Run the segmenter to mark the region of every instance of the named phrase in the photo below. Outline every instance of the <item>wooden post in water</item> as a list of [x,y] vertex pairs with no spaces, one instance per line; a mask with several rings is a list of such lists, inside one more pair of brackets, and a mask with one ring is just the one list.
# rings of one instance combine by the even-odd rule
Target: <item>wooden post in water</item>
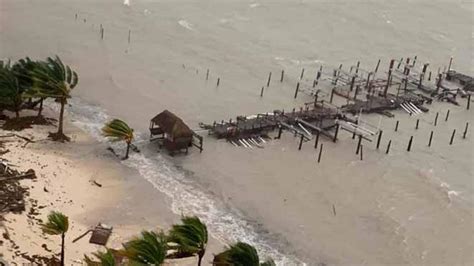
[[415,130],[416,128],[416,131],[419,127],[419,119],[417,119],[416,124]]
[[304,138],[304,136],[305,135],[301,134],[300,142],[299,145],[298,150],[301,150]]
[[398,130],[399,124],[399,120],[397,120],[396,123],[395,128],[395,132],[399,131]]
[[208,80],[209,76],[209,69],[207,69],[206,76],[206,80]]
[[335,134],[333,138],[333,142],[336,142],[337,140],[338,133],[339,129],[339,124],[336,124]]
[[360,148],[360,160],[363,160],[363,145],[361,145]]
[[261,90],[260,97],[263,97],[264,90],[264,86],[262,86]]
[[393,58],[390,62],[389,71],[388,69],[388,74],[387,83],[384,90],[384,97],[388,96],[387,95],[388,90],[390,85],[391,75],[392,75],[392,71],[394,64],[395,60]]
[[358,61],[356,67],[355,73],[358,74],[360,65],[360,61]]
[[270,72],[268,78],[267,83],[267,87],[269,87],[271,79],[272,73],[273,72]]
[[440,73],[439,72],[437,81],[436,86],[436,93],[440,93],[439,92],[441,86],[442,80],[442,74]]
[[411,150],[412,143],[413,139],[413,136],[411,136],[408,144],[407,151],[410,152]]
[[469,110],[470,109],[471,95],[472,94],[468,94],[467,99],[467,105],[466,109]]
[[322,154],[323,147],[323,143],[321,143],[318,157],[318,163],[320,163]]
[[437,126],[437,122],[439,114],[439,112],[437,112],[435,118],[434,122],[434,126]]
[[466,122],[465,130],[464,131],[463,135],[463,139],[465,139],[467,135],[469,124],[469,122]]
[[131,31],[129,28],[128,37],[128,42],[130,45],[131,35]]
[[316,88],[315,87],[317,83],[317,80],[313,80],[313,83],[312,88]]
[[316,134],[314,149],[315,148],[316,149],[318,145],[319,141],[320,132],[318,130]]
[[433,131],[431,131],[430,134],[428,145],[428,147],[431,147],[431,145],[433,137]]
[[413,68],[415,66],[417,58],[417,56],[415,56],[414,59],[412,66]]
[[280,124],[279,129],[277,139],[280,139],[282,134],[282,130],[283,130],[282,126]]
[[390,149],[391,145],[391,142],[393,141],[389,140],[386,150],[386,154],[389,154]]
[[218,78],[217,81],[217,88],[220,84],[220,78]]
[[359,135],[359,138],[356,151],[356,154],[359,154],[361,144],[362,140],[362,135]]
[[282,69],[281,74],[280,82],[283,82],[284,78],[284,69],[283,71]]
[[319,80],[322,74],[322,66],[321,64],[319,71],[317,73],[316,80]]
[[330,98],[330,103],[334,102],[333,101],[334,91],[334,87],[331,91]]
[[376,66],[374,73],[377,73],[378,71],[381,60],[382,59],[379,59]]
[[450,112],[449,108],[448,110],[445,118],[445,121],[448,121]]
[[381,139],[383,132],[384,131],[380,130],[379,133],[376,146],[376,150],[377,148],[378,150],[380,145]]
[[303,68],[301,72],[300,79],[301,81],[303,78],[305,69]]
[[359,91],[360,86],[358,85],[356,85],[356,87],[354,95],[354,101],[356,99]]
[[452,61],[453,61],[453,57],[451,57],[449,62],[448,69],[448,73],[451,69]]
[[431,81],[431,77],[432,73],[433,72],[429,71],[428,81]]
[[356,76],[354,75],[351,80],[350,89],[350,91],[352,91],[354,87]]
[[297,81],[296,91],[295,89],[294,99],[298,98],[297,97],[300,85],[299,81],[298,83]]
[[401,58],[397,66],[397,69],[399,69],[403,61],[403,58]]
[[[355,139],[356,133],[356,131],[354,131],[353,134],[352,139]],[[358,120],[356,120],[355,124],[358,125]]]
[[452,135],[451,136],[450,143],[448,144],[452,145],[453,143],[454,138],[456,131],[456,129],[454,129]]

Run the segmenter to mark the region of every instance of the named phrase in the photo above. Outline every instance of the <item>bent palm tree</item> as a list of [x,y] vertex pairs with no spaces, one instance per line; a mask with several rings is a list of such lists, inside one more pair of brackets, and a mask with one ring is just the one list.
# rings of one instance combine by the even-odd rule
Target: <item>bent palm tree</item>
[[142,231],[141,236],[134,239],[129,242],[124,244],[125,256],[129,258],[133,263],[152,265],[161,265],[163,262],[166,256],[167,247],[165,235],[161,232],[160,233],[156,233],[152,231]]
[[198,265],[200,266],[203,257],[205,253],[208,240],[208,234],[206,225],[197,217],[183,217],[181,220],[183,224],[177,225],[173,225],[169,233],[168,241],[176,244],[176,247],[170,247],[170,249],[175,249],[178,256],[191,256],[197,253],[198,257]]
[[67,99],[71,97],[72,88],[75,88],[78,82],[78,78],[77,73],[73,71],[70,67],[63,64],[60,58],[57,55],[54,59],[49,56],[45,62],[37,62],[34,68],[30,72],[33,82],[32,93],[40,98],[47,98],[49,97],[54,98],[61,104],[59,119],[58,132],[49,135],[53,140],[64,141],[69,141],[69,137],[63,134],[64,108],[67,103]]
[[134,138],[134,133],[133,135],[134,130],[129,127],[125,122],[119,119],[113,119],[113,120],[107,123],[102,129],[102,134],[106,137],[110,138],[113,141],[125,141],[127,145],[126,154],[124,158],[124,159],[128,159],[130,146]]
[[[34,89],[33,89],[35,84],[33,79],[32,72],[36,68],[38,63],[36,61],[32,61],[29,57],[25,57],[27,58],[21,59],[13,64],[12,69],[19,81],[20,86],[23,90],[24,98],[28,98],[30,102],[32,98],[38,98]],[[40,117],[42,113],[44,97],[40,97],[39,102],[40,106],[39,108],[37,117]]]
[[20,85],[20,83],[17,77],[8,64],[3,65],[3,62],[0,66],[0,104],[9,110],[14,111],[17,119],[19,117],[19,113],[21,109],[23,101],[22,93],[23,91]]
[[69,225],[68,221],[68,217],[63,214],[59,212],[53,211],[48,215],[47,219],[48,219],[47,223],[41,225],[42,231],[47,234],[52,235],[61,235],[61,265],[64,266],[65,264],[64,258],[65,244],[65,235],[68,230]]
[[89,266],[115,266],[116,264],[114,256],[111,250],[107,248],[106,252],[103,252],[99,251],[95,253],[93,253],[94,257],[100,261],[94,261],[86,255],[84,259],[85,263]]
[[258,253],[254,247],[246,243],[239,242],[229,247],[227,250],[226,250],[214,256],[213,265],[216,266],[272,266],[276,264],[272,261],[274,260],[269,260],[261,264],[260,265]]

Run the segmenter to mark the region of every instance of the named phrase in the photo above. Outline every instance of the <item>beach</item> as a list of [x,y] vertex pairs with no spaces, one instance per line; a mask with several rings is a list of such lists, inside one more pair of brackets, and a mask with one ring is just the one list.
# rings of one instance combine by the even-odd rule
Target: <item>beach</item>
[[[88,171],[81,184],[106,206],[87,205],[90,199],[72,198],[91,210],[87,220],[77,220],[78,229],[97,224],[103,212],[110,215],[110,225],[121,224],[123,210],[138,209],[130,217],[143,216],[149,209],[149,201],[158,202],[150,219],[132,219],[125,224],[133,229],[169,225],[182,213],[195,214],[205,221],[212,236],[223,244],[245,241],[253,244],[264,257],[273,257],[278,265],[469,265],[473,263],[474,239],[473,134],[470,130],[465,139],[461,137],[466,122],[474,124],[472,107],[468,111],[462,98],[459,106],[434,100],[427,113],[412,117],[402,110],[393,111],[394,119],[377,114],[363,115],[363,119],[384,130],[381,147],[376,150],[374,142],[364,143],[364,161],[355,153],[357,143],[348,132],[341,132],[337,143],[322,138],[324,148],[321,163],[317,163],[317,153],[311,140],[298,151],[298,138],[285,131],[280,140],[269,139],[262,149],[237,148],[223,140],[216,140],[198,127],[200,122],[207,123],[282,109],[289,111],[313,100],[305,91],[322,65],[328,74],[341,63],[346,72],[360,60],[362,68],[372,70],[381,58],[380,77],[386,73],[390,60],[418,56],[417,67],[427,62],[433,74],[447,66],[450,58],[454,58],[453,68],[469,75],[474,75],[472,40],[472,4],[461,1],[353,1],[130,1],[129,7],[121,1],[18,1],[0,0],[0,57],[15,60],[27,56],[40,59],[57,54],[79,73],[79,83],[66,110],[77,141],[63,146],[65,158],[80,159],[74,171]],[[175,113],[204,137],[204,152],[192,149],[187,156],[169,156],[149,140],[148,124],[151,118],[166,109]],[[138,153],[132,152],[129,160],[118,162],[106,149],[110,144],[120,155],[124,150],[124,145],[108,143],[99,133],[103,124],[113,118],[125,119],[135,130]],[[102,189],[90,184],[89,178],[101,178]],[[302,92],[297,98],[293,97],[297,81],[302,83]],[[330,85],[321,92],[321,99],[329,101]],[[113,168],[96,165],[97,155]],[[412,135],[414,139],[412,152],[407,152],[407,144]],[[427,147],[430,131],[434,131],[433,146]],[[58,204],[76,215],[79,209]],[[458,131],[451,146],[449,141],[454,128]],[[133,187],[130,203],[125,187]],[[285,70],[285,81],[279,82],[280,70]],[[58,106],[51,102],[46,104],[57,113]],[[433,124],[436,112],[440,115],[438,126]],[[50,150],[60,144],[52,143],[44,146]],[[267,77],[271,71],[273,79],[267,87]],[[391,153],[384,153],[391,139]],[[111,189],[106,198],[102,197],[104,189]],[[335,104],[345,103],[343,99],[336,97]],[[397,120],[400,124],[399,131],[393,131]],[[420,129],[415,129],[416,119],[420,119]],[[266,88],[264,96],[260,97],[262,85]],[[77,143],[90,143],[79,149]],[[444,120],[449,109],[451,118]],[[133,201],[146,195],[146,200]],[[304,67],[305,77],[299,77]]]

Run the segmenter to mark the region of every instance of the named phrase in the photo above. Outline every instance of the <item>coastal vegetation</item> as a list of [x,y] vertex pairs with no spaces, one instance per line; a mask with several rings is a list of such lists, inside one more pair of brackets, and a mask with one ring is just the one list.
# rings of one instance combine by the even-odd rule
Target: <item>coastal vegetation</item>
[[[20,111],[24,109],[32,109],[39,105],[37,117],[42,117],[43,101],[46,99],[53,99],[60,104],[60,108],[57,132],[49,134],[50,138],[57,141],[69,141],[70,139],[64,133],[63,127],[64,121],[64,110],[72,91],[78,84],[78,76],[76,72],[72,70],[70,66],[63,64],[62,60],[58,56],[50,57],[43,61],[39,60],[35,61],[27,57],[14,63],[0,61],[0,111],[7,110],[15,113],[15,118],[20,120]],[[23,120],[34,123],[34,120]]]
[[126,149],[126,153],[124,159],[128,159],[130,147],[134,138],[134,130],[128,126],[128,124],[123,121],[119,119],[113,119],[113,120],[107,123],[106,124],[102,129],[102,135],[112,140],[113,141],[124,141],[127,145]]
[[60,261],[62,266],[66,265],[65,264],[65,259],[64,255],[65,249],[65,236],[68,230],[69,226],[69,222],[67,216],[59,212],[54,211],[49,214],[47,218],[47,222],[41,225],[42,230],[45,234],[54,235],[61,235],[61,248]]

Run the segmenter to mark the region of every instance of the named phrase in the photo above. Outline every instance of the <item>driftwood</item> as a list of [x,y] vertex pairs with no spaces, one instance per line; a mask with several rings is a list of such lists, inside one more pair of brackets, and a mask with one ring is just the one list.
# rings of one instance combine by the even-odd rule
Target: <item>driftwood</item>
[[29,179],[35,179],[36,177],[34,170],[29,169],[25,174],[24,174],[12,176],[3,176],[5,177],[0,176],[0,182],[12,180]]

